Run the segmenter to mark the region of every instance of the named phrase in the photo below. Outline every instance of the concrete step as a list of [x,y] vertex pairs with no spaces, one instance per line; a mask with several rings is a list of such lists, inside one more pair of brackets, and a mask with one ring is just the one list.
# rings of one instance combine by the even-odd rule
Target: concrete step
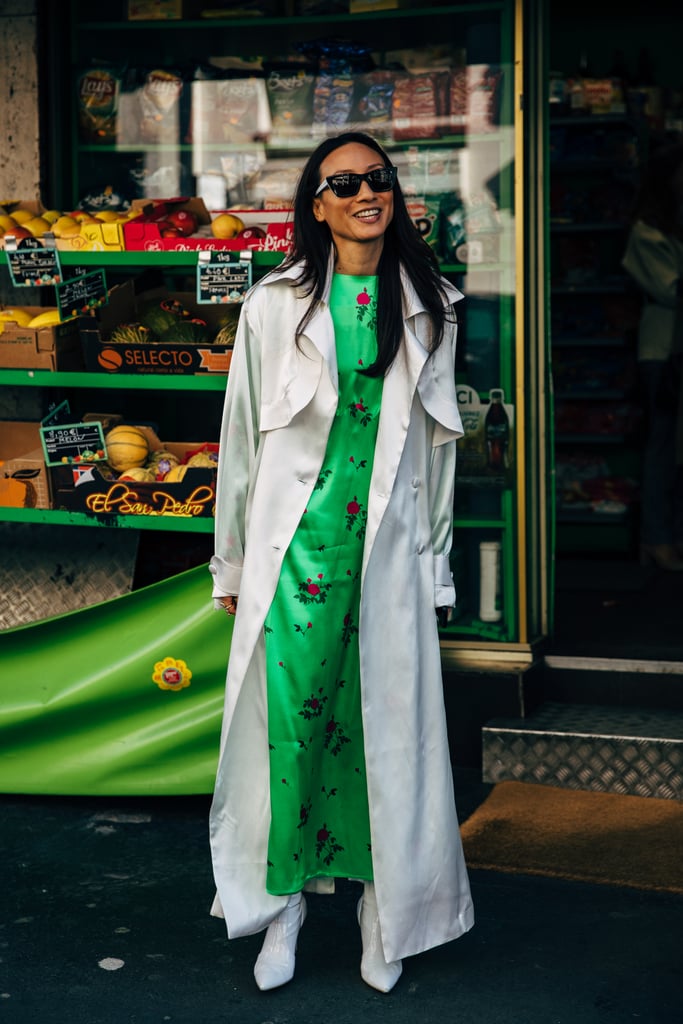
[[525,718],[500,717],[489,720],[482,729],[482,774],[484,782],[491,783],[514,780],[568,788],[672,799],[683,799],[683,711],[645,707],[620,707],[609,705],[547,701]]

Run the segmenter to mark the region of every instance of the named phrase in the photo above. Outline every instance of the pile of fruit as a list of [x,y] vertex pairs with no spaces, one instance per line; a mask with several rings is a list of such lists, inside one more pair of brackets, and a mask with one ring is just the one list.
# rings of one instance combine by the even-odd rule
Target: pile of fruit
[[0,334],[3,333],[5,323],[12,322],[21,327],[39,328],[54,325],[63,322],[57,307],[49,307],[37,314],[31,309],[18,306],[0,308]]
[[[49,230],[57,239],[65,239],[79,235],[84,223],[118,223],[122,225],[136,218],[148,215],[149,211],[139,206],[125,209],[104,208],[78,209],[65,212],[57,209],[44,210],[39,213],[29,205],[8,203],[0,206],[0,239],[5,235],[12,235],[18,240],[31,237],[41,238]],[[155,224],[163,238],[186,237],[200,235],[221,239],[242,238],[253,242],[266,237],[266,231],[257,225],[246,226],[239,216],[229,212],[217,213],[208,225],[201,225],[196,214],[191,211],[179,208],[170,210],[157,218],[152,215]]]
[[[154,450],[150,449],[148,438],[144,431],[135,426],[121,424],[112,428],[105,436],[107,459],[100,471],[121,481],[179,483],[190,468],[205,468],[216,470],[218,462],[217,445],[205,445],[182,460],[179,456],[163,447]],[[107,474],[107,468],[112,472]]]
[[133,322],[119,324],[112,332],[108,342],[116,344],[211,344],[229,346],[233,344],[236,331],[240,308],[236,305],[226,305],[225,310],[221,310],[221,321],[218,326],[210,326],[202,318],[195,316],[176,298],[170,297],[147,303],[142,309],[137,320]]
[[80,210],[65,212],[55,209],[43,211],[39,214],[29,208],[22,205],[8,204],[0,207],[0,239],[6,235],[13,235],[18,241],[25,238],[34,237],[40,238],[48,231],[52,232],[56,238],[68,238],[80,234],[82,224],[115,222],[124,223],[142,214],[142,210],[131,208],[126,211],[107,209],[91,212]]

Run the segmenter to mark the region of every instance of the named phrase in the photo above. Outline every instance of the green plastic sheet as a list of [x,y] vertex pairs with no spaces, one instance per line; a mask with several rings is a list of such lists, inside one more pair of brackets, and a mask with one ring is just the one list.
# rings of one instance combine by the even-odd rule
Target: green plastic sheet
[[204,565],[134,592],[94,606],[0,633],[0,792],[57,795],[182,795],[212,792],[218,756],[226,671],[233,620],[212,607],[210,575]]

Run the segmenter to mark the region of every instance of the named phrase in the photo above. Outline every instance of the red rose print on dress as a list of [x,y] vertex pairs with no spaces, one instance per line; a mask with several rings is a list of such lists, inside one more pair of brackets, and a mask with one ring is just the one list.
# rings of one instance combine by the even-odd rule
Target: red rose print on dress
[[360,540],[364,539],[366,528],[367,514],[367,510],[357,499],[355,494],[353,500],[347,503],[346,510],[346,529],[350,532],[355,530],[355,536]]
[[316,835],[316,856],[329,866],[334,859],[337,853],[343,851],[344,847],[340,845],[327,827],[326,822],[318,831]]
[[324,604],[327,597],[327,593],[331,588],[332,584],[328,583],[323,583],[324,574],[318,574],[316,581],[309,578],[299,583],[299,593],[294,595],[295,599],[306,605],[314,603],[317,604]]
[[343,745],[351,742],[350,738],[345,735],[343,728],[333,717],[327,723],[325,733],[324,746],[332,755],[337,756],[340,752]]
[[303,702],[303,709],[297,713],[307,720],[320,717],[329,698],[324,693],[323,688],[319,688],[317,695],[313,694]]
[[374,418],[374,413],[366,407],[362,399],[352,402],[347,405],[347,410],[352,417],[353,418],[358,420],[363,426],[367,426]]
[[362,292],[358,294],[356,298],[357,306],[357,318],[359,322],[364,324],[369,330],[375,330],[377,322],[376,307],[375,299],[367,292],[367,288],[364,288]]
[[354,467],[356,471],[367,468],[367,459],[363,459],[356,462],[355,458],[352,454],[348,460]]

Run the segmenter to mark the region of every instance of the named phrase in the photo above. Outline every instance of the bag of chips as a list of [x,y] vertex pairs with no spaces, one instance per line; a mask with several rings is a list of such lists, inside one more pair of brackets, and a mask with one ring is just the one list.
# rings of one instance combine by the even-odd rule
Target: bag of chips
[[123,68],[102,62],[81,71],[77,77],[77,107],[80,139],[84,142],[110,144],[117,139],[117,112],[123,74]]

